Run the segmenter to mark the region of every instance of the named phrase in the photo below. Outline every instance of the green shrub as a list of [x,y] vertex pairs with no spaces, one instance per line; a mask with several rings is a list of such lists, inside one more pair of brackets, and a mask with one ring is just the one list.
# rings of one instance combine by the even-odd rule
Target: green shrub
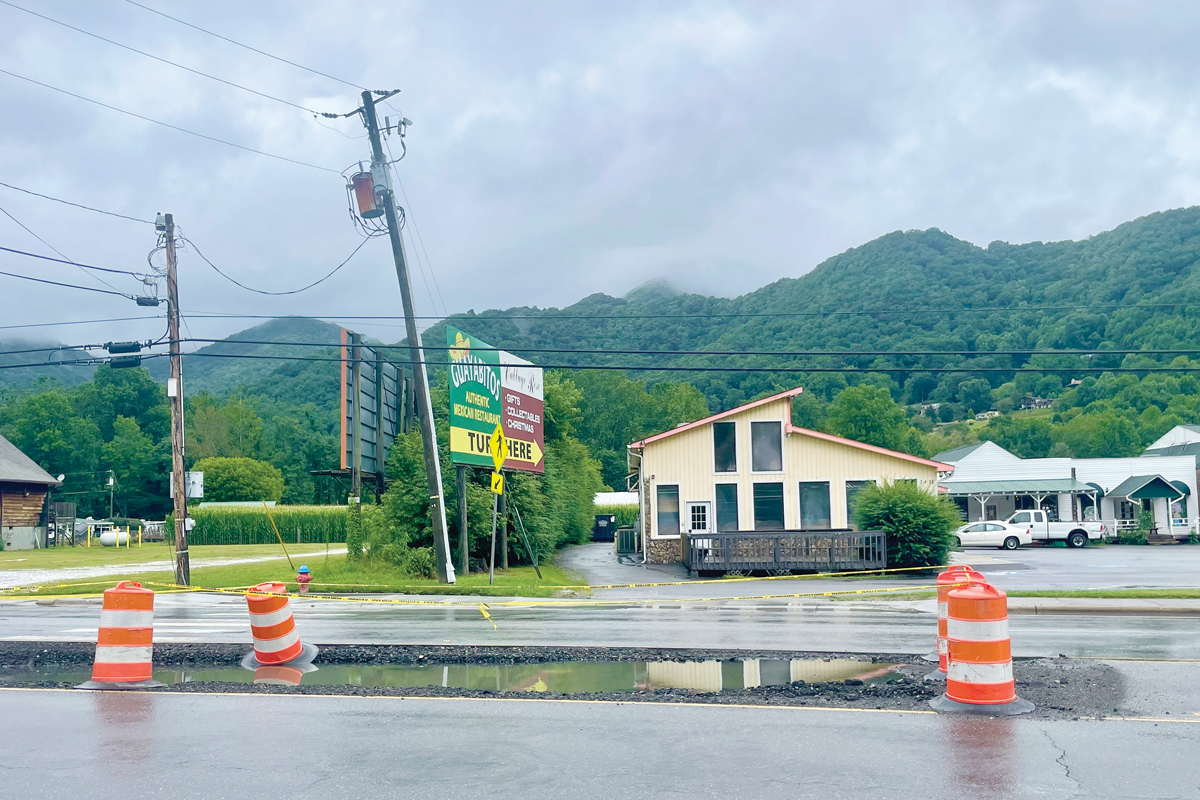
[[887,535],[888,552],[887,567],[919,567],[945,564],[948,554],[954,543],[953,531],[961,524],[958,508],[947,499],[935,496],[911,482],[898,482],[893,484],[869,485],[860,490],[856,496],[854,516],[856,526],[861,530],[883,530]]
[[346,529],[347,561],[356,562],[362,559],[365,540],[362,522],[362,504],[351,499],[351,504],[347,509]]
[[[279,541],[270,521],[272,517],[285,544],[300,543],[340,543],[346,541],[347,527],[347,506],[280,506],[270,509],[270,519],[265,508],[248,507],[199,508],[188,511],[196,523],[188,538],[189,545],[268,544]],[[163,532],[168,542],[174,542],[174,518],[168,515]]]
[[1148,536],[1153,524],[1152,515],[1144,511],[1138,518],[1136,527],[1129,529],[1121,529],[1118,534],[1117,539],[1118,543],[1128,545],[1143,545],[1147,544]]

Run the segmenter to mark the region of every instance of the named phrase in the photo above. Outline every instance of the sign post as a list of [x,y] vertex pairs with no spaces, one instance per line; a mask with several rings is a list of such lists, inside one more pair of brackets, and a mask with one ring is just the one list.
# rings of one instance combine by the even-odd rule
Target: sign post
[[494,574],[497,522],[500,502],[503,494],[503,473],[500,471],[505,459],[505,438],[500,424],[498,424],[489,440],[490,450],[495,469],[491,475],[491,490],[494,494],[494,503],[491,536],[491,552],[489,562],[489,585],[494,584]]

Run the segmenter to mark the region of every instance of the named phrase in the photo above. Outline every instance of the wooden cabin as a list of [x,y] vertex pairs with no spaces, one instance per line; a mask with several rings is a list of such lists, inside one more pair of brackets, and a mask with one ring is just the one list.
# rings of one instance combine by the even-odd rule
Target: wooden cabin
[[5,551],[46,547],[46,526],[44,512],[49,487],[62,485],[4,437],[0,435],[0,537]]

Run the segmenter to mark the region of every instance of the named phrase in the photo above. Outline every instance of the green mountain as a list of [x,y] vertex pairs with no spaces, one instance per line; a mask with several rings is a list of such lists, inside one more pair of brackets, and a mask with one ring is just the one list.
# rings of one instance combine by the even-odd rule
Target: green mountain
[[[0,390],[26,388],[40,381],[53,381],[65,386],[75,386],[89,380],[96,367],[83,365],[57,366],[51,362],[83,359],[88,355],[75,351],[66,351],[59,349],[61,343],[56,341],[9,338],[0,340]],[[101,351],[93,355],[106,356],[105,352]],[[17,369],[14,365],[38,365],[36,366],[22,366]]]
[[[319,367],[320,362],[292,362],[279,359],[310,356],[337,357],[336,347],[329,349],[289,345],[333,344],[340,341],[340,326],[319,320],[305,318],[287,317],[269,321],[233,335],[218,343],[209,344],[183,357],[184,390],[190,395],[202,391],[221,396],[242,385],[257,387],[259,393],[278,399],[295,394],[298,402],[319,402],[308,393],[296,393],[297,387],[277,386],[275,382],[295,379],[303,367],[312,367],[317,373],[337,375],[337,363],[332,364],[332,369]],[[146,362],[152,376],[165,382],[169,374],[169,361],[163,357]],[[335,382],[332,388],[336,399],[337,387]]]
[[[728,408],[771,389],[800,382],[830,397],[846,384],[846,376],[835,373],[656,373],[653,368],[699,366],[906,368],[893,376],[913,402],[938,394],[952,395],[962,376],[922,372],[922,368],[1043,366],[1067,374],[1083,368],[1120,366],[1123,357],[1013,357],[988,354],[989,350],[1041,348],[1088,349],[1182,348],[1200,346],[1200,321],[1193,312],[1200,299],[1200,207],[1151,214],[1082,241],[1013,245],[995,241],[984,249],[935,229],[892,233],[829,259],[801,278],[783,279],[735,299],[658,292],[644,301],[596,294],[564,309],[515,308],[453,317],[451,323],[499,346],[522,352],[522,348],[576,348],[604,352],[589,354],[524,352],[537,363],[629,365],[653,381],[685,377],[704,392],[713,408]],[[612,352],[623,349],[740,351],[833,350],[965,350],[976,355],[903,358],[890,355],[828,358],[759,356],[628,355]],[[444,341],[438,325],[424,337],[432,344]],[[995,374],[994,387],[1012,377]]]
[[[892,233],[828,259],[803,277],[783,279],[732,300],[685,293],[654,279],[621,298],[596,293],[562,309],[522,307],[454,315],[447,322],[543,365],[618,365],[651,382],[684,379],[700,387],[712,409],[727,408],[764,392],[801,383],[829,399],[848,383],[881,378],[820,372],[819,368],[897,368],[890,389],[901,400],[954,399],[958,383],[971,376],[923,372],[928,368],[1036,366],[1067,377],[1084,368],[1148,363],[1145,357],[1009,357],[988,351],[1033,348],[1166,349],[1200,346],[1200,321],[1192,312],[1200,300],[1200,207],[1154,213],[1084,240],[1014,245],[998,241],[982,248],[935,229]],[[315,320],[288,317],[258,325],[184,358],[188,394],[200,391],[222,394],[241,386],[279,400],[313,401],[324,407],[335,401],[337,364],[230,358],[234,355],[307,356],[336,352],[279,344],[255,345],[252,341],[330,343],[338,341],[338,326]],[[679,351],[781,351],[806,349],[893,351],[902,350],[965,350],[971,356],[878,356],[812,357],[675,355]],[[0,388],[50,373],[69,385],[90,375],[90,368],[48,368],[0,371]],[[661,369],[703,366],[756,367],[760,372],[672,372]],[[443,322],[422,335],[428,346],[444,345]],[[147,362],[153,376],[166,380],[166,359]],[[987,378],[994,388],[1012,378],[997,372]],[[535,352],[540,348],[598,351],[589,353]],[[620,350],[668,351],[668,355],[628,354]],[[445,358],[442,350],[430,350],[430,360]],[[782,368],[811,372],[769,371]]]

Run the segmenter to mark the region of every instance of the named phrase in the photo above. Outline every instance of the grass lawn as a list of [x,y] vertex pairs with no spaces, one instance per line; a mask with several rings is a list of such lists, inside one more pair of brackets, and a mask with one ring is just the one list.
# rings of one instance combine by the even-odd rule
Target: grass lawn
[[[1171,588],[1151,589],[1140,588],[1134,589],[1078,590],[1044,590],[1010,591],[1006,593],[1009,597],[1032,598],[1080,598],[1103,599],[1200,599],[1200,589],[1186,588]],[[936,598],[936,590],[918,592],[870,595],[848,595],[834,596],[834,600],[845,601],[882,600],[891,601],[908,600],[922,600]]]
[[[130,548],[103,547],[96,545],[92,547],[58,547],[35,550],[0,551],[0,571],[27,569],[50,569],[144,563],[154,561],[174,561],[174,548],[162,542],[146,543],[139,549],[135,540]],[[190,546],[191,559],[217,558],[284,557],[284,553],[278,544],[264,545]],[[298,555],[319,554],[324,555],[326,548],[324,544],[289,545],[288,551],[294,558]]]
[[1200,589],[1192,588],[1137,588],[1131,589],[1022,591],[1007,592],[1010,597],[1072,598],[1115,599],[1200,599]]
[[[582,576],[549,563],[541,566],[543,579],[539,581],[532,567],[518,567],[496,573],[494,586],[489,586],[487,573],[459,576],[456,586],[444,586],[431,579],[414,578],[392,569],[366,569],[359,565],[347,566],[344,555],[325,556],[324,546],[317,552],[308,544],[302,551],[308,553],[300,560],[294,551],[291,558],[298,568],[301,560],[309,566],[314,576],[313,593],[384,593],[481,595],[543,597],[553,596],[557,590],[553,586],[586,584]],[[296,591],[295,574],[281,558],[266,562],[191,569],[192,586],[208,588],[229,588],[250,586],[269,581],[286,582],[289,591]],[[40,590],[39,595],[96,594],[122,580],[134,580],[143,583],[171,583],[174,577],[165,572],[107,576],[68,582],[58,588]],[[212,546],[202,550],[235,551],[217,554],[205,552],[207,556],[235,557],[267,546]],[[276,545],[273,552],[265,549],[262,555],[279,553]],[[194,559],[201,548],[191,548]],[[15,595],[0,592],[0,597]],[[38,596],[22,592],[20,596]]]

